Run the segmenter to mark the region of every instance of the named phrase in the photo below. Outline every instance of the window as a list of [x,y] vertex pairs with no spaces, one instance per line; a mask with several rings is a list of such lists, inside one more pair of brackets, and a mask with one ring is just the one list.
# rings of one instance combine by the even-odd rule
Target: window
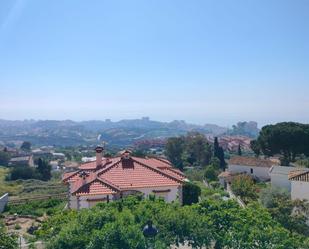
[[251,168],[250,171],[251,174],[253,174],[253,168]]

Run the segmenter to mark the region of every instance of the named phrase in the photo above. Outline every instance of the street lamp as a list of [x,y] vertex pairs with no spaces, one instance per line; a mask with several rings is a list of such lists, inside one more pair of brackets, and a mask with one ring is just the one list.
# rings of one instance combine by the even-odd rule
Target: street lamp
[[146,239],[147,248],[148,246],[150,249],[153,248],[155,240],[155,236],[157,235],[158,231],[156,227],[153,224],[151,220],[150,219],[147,223],[147,224],[143,229],[143,234]]

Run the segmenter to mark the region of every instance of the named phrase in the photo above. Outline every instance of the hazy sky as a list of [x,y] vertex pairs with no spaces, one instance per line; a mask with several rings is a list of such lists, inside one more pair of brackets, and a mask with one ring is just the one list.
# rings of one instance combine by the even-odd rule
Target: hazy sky
[[241,120],[256,120],[261,124],[286,120],[309,122],[309,0],[203,0],[199,1],[161,0],[86,1],[71,0],[0,0],[0,118],[11,119],[33,118],[38,119],[72,119],[77,120],[110,118],[114,120],[147,116],[157,120],[183,119],[194,123],[215,123],[227,126]]

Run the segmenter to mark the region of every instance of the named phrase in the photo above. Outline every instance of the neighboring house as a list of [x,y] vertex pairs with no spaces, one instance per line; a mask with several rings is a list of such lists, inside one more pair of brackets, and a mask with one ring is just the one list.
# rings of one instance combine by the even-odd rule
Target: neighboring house
[[280,166],[276,165],[271,167],[269,172],[271,179],[271,186],[274,187],[281,188],[285,189],[290,192],[291,190],[291,182],[289,179],[289,174],[291,171],[295,171],[297,168],[288,166]]
[[96,157],[82,157],[81,161],[84,163],[87,162],[95,161],[96,159]]
[[56,171],[60,169],[60,166],[58,161],[56,160],[52,161],[50,161],[49,164],[50,164],[53,171]]
[[55,160],[59,159],[60,160],[65,160],[65,154],[63,153],[59,153],[53,152],[52,155]]
[[289,174],[289,179],[291,182],[291,199],[294,200],[296,199],[309,200],[309,169],[303,169],[299,170],[291,171]]
[[232,173],[244,173],[262,181],[266,181],[270,180],[269,170],[276,163],[270,160],[253,157],[236,156],[231,158],[228,162],[228,167],[227,171],[228,171]]
[[15,157],[11,158],[9,162],[9,166],[27,166],[34,167],[33,155],[32,157],[32,155],[28,156],[23,156]]
[[67,172],[75,171],[78,170],[79,166],[80,165],[76,162],[72,161],[65,161],[62,165],[63,169]]
[[146,196],[153,195],[164,198],[168,202],[172,202],[178,197],[182,202],[182,185],[185,179],[183,173],[173,167],[169,161],[159,158],[140,158],[131,156],[130,151],[124,151],[120,156],[111,158],[102,158],[103,147],[96,147],[96,161],[85,163],[81,165],[77,171],[64,174],[63,181],[68,185],[69,197],[68,207],[74,209],[89,208],[100,202],[107,202],[119,199],[132,194],[140,193]]
[[38,156],[49,156],[53,154],[51,152],[39,149],[33,149],[32,152],[33,155]]

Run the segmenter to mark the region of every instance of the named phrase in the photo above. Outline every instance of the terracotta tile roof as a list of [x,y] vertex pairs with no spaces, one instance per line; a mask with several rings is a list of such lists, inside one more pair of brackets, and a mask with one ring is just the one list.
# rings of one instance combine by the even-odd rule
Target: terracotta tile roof
[[289,180],[294,181],[298,181],[309,182],[309,169],[300,169],[292,171],[288,174],[288,176]]
[[272,166],[277,164],[277,163],[267,159],[263,159],[254,157],[234,156],[227,162],[231,165],[247,166],[266,167],[270,168]]
[[114,193],[119,190],[116,186],[99,178],[95,172],[85,173],[84,177],[79,176],[79,180],[78,178],[75,182],[73,182],[71,189],[71,193],[78,195],[85,195],[86,193],[91,194],[98,194],[100,191],[101,195],[103,192]]
[[[92,162],[87,162],[80,165],[79,168],[79,169],[84,170],[96,170],[97,167],[96,162],[97,161],[90,161]],[[102,158],[102,166],[106,166],[108,164],[112,164],[120,160],[122,158],[118,157],[114,157],[116,158]]]
[[170,164],[165,162],[158,158],[144,158],[132,157],[134,160],[140,162],[144,164],[151,165],[152,167],[161,168],[170,168],[173,166]]
[[241,173],[236,172],[224,171],[225,172],[221,172],[218,176],[220,178],[224,178],[234,176],[241,174]]
[[[182,172],[176,169],[172,168],[171,164],[167,161],[154,158],[145,158],[129,157],[129,159],[118,157],[110,159],[108,163],[103,160],[101,169],[96,169],[96,162],[85,163],[81,165],[80,170],[72,173],[65,174],[63,178],[63,182],[73,182],[71,189],[71,194],[81,195],[104,194],[111,194],[125,190],[153,187],[174,186],[179,186],[185,179],[185,178]],[[81,175],[82,171],[88,173],[84,175],[84,180]]]
[[121,189],[124,190],[135,188],[144,188],[158,186],[172,186],[179,185],[181,181],[179,178],[166,173],[157,168],[147,165],[133,159],[131,159],[129,167],[125,161],[120,161],[120,162],[98,174],[101,179],[107,179]]
[[74,193],[78,196],[89,195],[111,194],[115,194],[117,192],[109,186],[104,183],[98,179],[96,179],[96,180],[88,184],[83,185],[79,190]]

